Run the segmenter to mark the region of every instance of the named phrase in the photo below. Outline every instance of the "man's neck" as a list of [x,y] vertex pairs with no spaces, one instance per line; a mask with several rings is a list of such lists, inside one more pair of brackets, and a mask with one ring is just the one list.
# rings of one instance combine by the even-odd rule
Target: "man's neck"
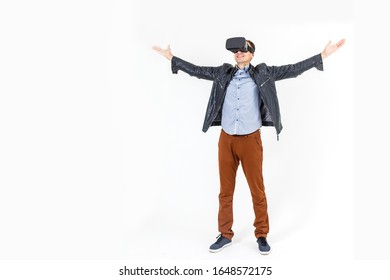
[[243,70],[241,69],[245,69],[243,68],[247,66],[251,63],[242,64],[244,63],[239,63],[236,65],[239,69]]

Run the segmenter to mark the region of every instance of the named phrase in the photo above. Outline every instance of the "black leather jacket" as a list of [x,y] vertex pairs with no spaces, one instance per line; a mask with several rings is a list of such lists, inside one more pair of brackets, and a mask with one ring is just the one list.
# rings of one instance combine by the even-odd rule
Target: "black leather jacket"
[[[297,63],[281,66],[267,66],[264,62],[255,66],[250,65],[249,72],[251,77],[259,88],[260,96],[262,101],[260,107],[262,122],[262,126],[274,126],[278,136],[282,129],[281,119],[278,99],[275,84],[276,81],[288,78],[293,78],[314,67],[322,71],[323,67],[322,59],[320,54]],[[171,61],[172,73],[177,74],[178,70],[182,70],[192,76],[213,81],[211,93],[207,107],[202,131],[206,132],[210,126],[214,126],[221,125],[222,107],[228,85],[237,69],[233,65],[225,63],[221,66],[215,67],[211,67],[197,66],[174,56]]]

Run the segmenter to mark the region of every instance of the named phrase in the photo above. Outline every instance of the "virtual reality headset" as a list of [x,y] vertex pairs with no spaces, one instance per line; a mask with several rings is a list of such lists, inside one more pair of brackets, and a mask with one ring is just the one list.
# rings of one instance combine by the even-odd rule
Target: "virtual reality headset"
[[247,40],[243,37],[234,37],[226,40],[226,49],[234,53],[237,53],[238,51],[245,52],[251,52],[252,54],[255,52],[255,48],[251,47],[247,42]]

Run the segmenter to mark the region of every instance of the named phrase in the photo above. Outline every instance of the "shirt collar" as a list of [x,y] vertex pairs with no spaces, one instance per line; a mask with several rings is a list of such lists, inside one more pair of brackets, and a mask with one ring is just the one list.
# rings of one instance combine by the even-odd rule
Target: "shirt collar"
[[246,74],[247,72],[248,74],[249,67],[250,69],[250,64],[249,64],[242,69],[238,68],[237,64],[236,66],[235,66],[238,71],[240,70],[244,70]]

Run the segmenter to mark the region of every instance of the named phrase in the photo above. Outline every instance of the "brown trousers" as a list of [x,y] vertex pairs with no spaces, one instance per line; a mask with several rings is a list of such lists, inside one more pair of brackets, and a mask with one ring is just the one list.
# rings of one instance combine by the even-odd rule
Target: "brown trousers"
[[256,238],[262,237],[266,237],[269,231],[269,225],[267,209],[267,203],[262,174],[263,148],[259,130],[247,135],[230,135],[221,129],[220,139],[218,145],[219,149],[218,153],[219,163],[220,185],[218,221],[218,226],[219,232],[225,237],[231,240],[234,234],[232,229],[233,221],[233,196],[235,188],[236,174],[240,161],[249,186],[252,198],[254,212],[255,216],[254,225]]

